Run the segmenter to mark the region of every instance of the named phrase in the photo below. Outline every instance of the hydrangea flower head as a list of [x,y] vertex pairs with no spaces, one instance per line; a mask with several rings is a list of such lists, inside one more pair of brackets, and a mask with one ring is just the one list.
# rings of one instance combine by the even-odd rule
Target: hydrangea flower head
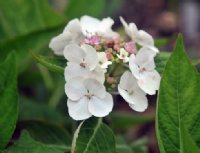
[[158,49],[154,46],[154,41],[152,36],[143,30],[138,30],[137,26],[133,23],[127,23],[121,16],[120,19],[126,33],[129,37],[128,40],[121,36],[116,32],[112,30],[114,22],[110,17],[105,18],[101,20],[86,15],[78,19],[74,19],[69,22],[62,33],[51,39],[49,46],[56,55],[63,56],[66,60],[66,65],[64,74],[66,82],[65,88],[65,92],[68,98],[67,103],[69,115],[75,120],[85,120],[92,116],[99,117],[105,117],[113,110],[113,100],[112,95],[108,92],[113,91],[117,91],[124,99],[132,109],[138,112],[142,112],[146,110],[148,106],[148,100],[146,96],[147,94],[154,95],[159,88],[160,80],[160,76],[156,69],[154,58],[159,53]]

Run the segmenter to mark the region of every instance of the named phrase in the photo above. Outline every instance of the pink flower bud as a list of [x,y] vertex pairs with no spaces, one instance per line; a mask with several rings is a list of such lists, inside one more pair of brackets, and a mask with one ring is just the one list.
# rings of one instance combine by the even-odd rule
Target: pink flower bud
[[114,46],[114,50],[119,51],[121,47],[120,48],[120,44],[115,44]]
[[120,43],[120,37],[118,36],[114,36],[113,39],[115,44]]
[[111,84],[115,82],[115,79],[112,77],[107,77],[107,83]]
[[110,53],[106,53],[106,57],[107,59],[111,59],[112,58],[112,54]]
[[88,37],[84,40],[86,44],[93,45],[98,45],[100,42],[100,38],[98,36],[94,35],[89,37]]
[[130,53],[136,53],[137,50],[134,42],[131,41],[124,44],[125,51],[126,50]]

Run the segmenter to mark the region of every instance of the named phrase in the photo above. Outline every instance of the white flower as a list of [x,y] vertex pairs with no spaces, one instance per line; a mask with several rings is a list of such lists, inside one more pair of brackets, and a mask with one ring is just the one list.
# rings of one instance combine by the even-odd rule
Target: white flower
[[120,94],[126,101],[133,110],[140,112],[142,112],[146,110],[148,106],[148,101],[146,97],[146,94],[141,90],[137,84],[137,81],[131,73],[132,72],[126,71],[122,76],[120,80],[120,82],[118,86],[118,90]]
[[107,115],[112,111],[113,105],[113,101],[112,97],[109,93],[105,91],[105,87],[99,82],[97,80],[91,79],[84,79],[80,77],[76,77],[72,79],[65,85],[65,91],[68,97],[67,105],[68,107],[69,115],[75,120],[83,120],[88,118],[92,116],[101,117],[103,117]]
[[87,36],[96,35],[107,38],[112,38],[116,36],[118,36],[118,34],[112,30],[112,26],[114,23],[114,22],[110,17],[102,19],[102,21],[101,21],[98,19],[93,17],[87,16],[82,16],[80,20],[81,28],[84,35]]
[[64,48],[68,45],[70,44],[74,44],[74,43],[79,45],[84,38],[90,37],[96,35],[107,38],[112,38],[116,36],[118,36],[118,34],[111,29],[113,28],[111,28],[114,23],[114,21],[110,18],[105,18],[101,21],[95,18],[88,16],[82,16],[80,20],[78,19],[74,19],[69,22],[62,33],[59,35],[51,39],[50,43],[49,44],[49,48],[51,48],[57,56],[58,55],[63,55]]
[[129,61],[129,56],[128,58],[129,53],[123,48],[120,49],[120,54],[117,54],[117,57],[122,60],[123,60],[124,64],[125,63]]
[[127,24],[125,20],[121,17],[120,16],[120,20],[123,25],[125,29],[125,31],[127,34],[132,40],[133,41],[137,43],[142,46],[147,47],[151,49],[157,53],[158,52],[159,52],[157,48],[154,45],[154,41],[151,35],[146,32],[143,30],[138,30],[137,26],[133,23]]
[[109,62],[106,56],[106,53],[104,52],[99,52],[97,53],[98,55],[98,59],[100,67],[104,69],[107,69],[109,65],[113,64],[112,63],[110,60]]
[[104,75],[104,71],[98,67],[98,57],[96,51],[92,46],[85,44],[80,47],[78,45],[74,44],[69,44],[71,45],[66,46],[64,50],[64,57],[68,60],[67,65],[67,66],[65,69],[65,80],[68,81],[72,78],[78,76],[80,76],[86,78],[90,77],[96,79],[101,82],[103,83],[105,79]]
[[51,48],[57,56],[58,55],[63,55],[64,48],[69,44],[74,43],[79,44],[81,39],[83,39],[83,35],[81,30],[80,21],[78,19],[74,19],[70,21],[65,28],[63,32],[59,35],[51,39],[50,43],[49,44],[49,48]]
[[129,67],[132,73],[136,78],[138,80],[138,84],[143,91],[150,95],[154,95],[159,88],[160,80],[161,78],[159,74],[155,69],[155,65],[154,58],[156,53],[153,51],[147,48],[141,48],[137,54],[136,53],[136,57],[133,53],[130,57],[129,62]]

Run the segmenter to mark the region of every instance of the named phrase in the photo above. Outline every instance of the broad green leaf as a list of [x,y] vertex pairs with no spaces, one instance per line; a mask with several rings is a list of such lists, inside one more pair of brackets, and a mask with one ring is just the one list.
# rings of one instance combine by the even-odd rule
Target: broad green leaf
[[93,1],[89,0],[69,0],[65,11],[66,16],[70,18],[71,19],[75,18],[79,17],[78,18],[82,16],[83,15],[88,15],[96,17],[98,17],[102,16],[103,11],[106,5],[106,1],[104,0],[91,0]]
[[[155,58],[156,70],[161,74],[162,74],[165,68],[165,66],[171,54],[170,52],[160,52],[160,54],[159,52]],[[196,59],[192,59],[191,61],[194,66],[198,66],[200,63],[200,59],[198,58]]]
[[35,53],[31,51],[30,52],[33,58],[42,65],[46,67],[46,68],[50,70],[58,73],[62,75],[64,75],[64,68],[58,65],[57,66],[57,62],[56,64],[54,63],[59,61],[52,58],[47,59],[47,58],[40,56]]
[[[0,1],[0,31],[1,39],[0,37],[0,42],[1,42],[13,39],[20,36],[24,36],[31,33],[36,32],[39,30],[43,30],[47,28],[51,28],[63,23],[63,17],[62,17],[55,12],[49,5],[47,0],[8,0],[4,1]],[[17,11],[12,11],[15,10]]]
[[19,119],[20,121],[35,120],[41,120],[50,122],[58,124],[71,124],[67,117],[66,117],[58,111],[54,109],[50,108],[46,105],[44,104],[40,104],[33,101],[29,99],[24,97],[20,97],[20,102],[19,104],[20,108],[19,115]]
[[45,144],[43,144],[32,139],[28,133],[27,131],[24,131],[21,135],[19,140],[12,146],[8,148],[8,149],[3,152],[4,153],[62,153],[64,152],[59,149],[52,147],[54,146],[49,146]]
[[68,132],[62,127],[55,124],[50,123],[43,121],[35,120],[31,120],[33,121],[25,121],[19,122],[18,127],[20,130],[24,130],[23,129],[27,130],[32,138],[34,138],[34,140],[53,146],[56,148],[61,149],[65,151],[67,147],[71,146],[71,138]]
[[116,145],[117,153],[148,153],[147,142],[148,144],[147,138],[141,138],[135,141],[130,144],[127,143],[125,139],[121,136],[117,136],[116,139]]
[[116,149],[117,153],[133,153],[131,146],[126,143],[125,139],[121,136],[116,136],[115,140],[116,138]]
[[65,10],[65,13],[66,15],[69,19],[78,18],[84,15],[88,15],[94,17],[106,17],[114,15],[119,11],[123,3],[123,1],[121,0],[108,0],[110,1],[104,0],[93,0],[95,1],[89,0],[69,0],[69,1]]
[[[0,43],[0,47],[1,53],[0,60],[4,60],[9,53],[9,52],[15,50],[16,52],[17,62],[18,68],[20,66],[19,73],[23,72],[29,65],[31,62],[31,58],[28,52],[31,49],[37,52],[41,51],[47,48],[47,46],[51,38],[60,32],[63,27],[64,23],[64,18],[60,15],[55,12],[49,5],[47,0],[8,0],[4,1],[0,1],[0,36],[1,34]],[[16,15],[16,11],[12,10],[18,10]]]
[[165,66],[170,56],[170,53],[168,52],[160,52],[160,54],[159,52],[155,58],[156,70],[161,74],[162,74],[165,68]]
[[200,153],[200,150],[197,146],[194,141],[191,137],[187,130],[185,128],[184,124],[182,123],[181,127],[182,125],[181,131],[183,139],[182,146],[185,153]]
[[3,63],[0,64],[0,149],[2,149],[6,146],[10,139],[15,128],[18,115],[18,103],[17,84],[17,76],[16,63],[15,54],[13,53],[11,53],[6,59]]
[[[200,89],[200,77],[196,70],[192,65],[188,58],[184,49],[182,37],[179,35],[175,49],[167,63],[161,82],[160,87],[158,98],[156,122],[157,130],[157,136],[160,148],[161,153],[197,153],[194,151],[190,151],[186,150],[184,144],[186,143],[190,144],[193,143],[189,140],[194,140],[194,145],[198,145],[200,148],[200,119],[200,95],[199,97]],[[186,141],[186,136],[188,137]]]
[[53,52],[47,47],[50,40],[50,38],[51,38],[57,34],[61,30],[53,29],[47,29],[45,30],[40,31],[33,33],[28,34],[25,36],[21,36],[17,38],[10,40],[4,43],[0,43],[0,47],[1,51],[0,61],[5,59],[5,58],[9,52],[15,50],[17,54],[16,55],[17,61],[17,65],[19,69],[19,73],[23,72],[29,65],[32,61],[33,61],[31,56],[28,51],[30,50],[30,49],[35,51],[36,52],[41,52],[47,50],[49,50],[49,52]]
[[91,118],[87,120],[86,120],[81,127],[79,132],[78,134],[78,138],[77,138],[74,150],[75,153],[115,153],[115,141],[114,136],[112,131],[108,126],[103,123],[102,124],[102,120],[97,118]]
[[148,153],[148,142],[147,138],[143,137],[145,138],[141,138],[135,141],[131,144],[131,147],[133,151],[133,153]]
[[145,124],[150,122],[154,121],[154,116],[142,116],[136,115],[138,116],[129,113],[121,112],[114,112],[116,113],[111,113],[110,117],[111,119],[112,126],[116,129],[122,129],[131,127],[135,125]]

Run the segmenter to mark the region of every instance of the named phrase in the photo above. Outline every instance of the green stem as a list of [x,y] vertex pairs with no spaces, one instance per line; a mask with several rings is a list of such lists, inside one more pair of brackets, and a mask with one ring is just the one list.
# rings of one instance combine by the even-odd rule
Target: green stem
[[50,147],[60,149],[64,151],[71,151],[71,146],[60,145],[56,145],[50,144],[52,145],[47,145]]
[[64,94],[64,90],[63,83],[59,82],[61,83],[58,83],[58,85],[52,95],[49,100],[49,104],[48,102],[49,107],[54,108],[56,108],[60,100]]
[[42,66],[38,64],[37,65],[44,81],[47,88],[47,89],[51,91],[54,87],[54,82],[48,70]]

